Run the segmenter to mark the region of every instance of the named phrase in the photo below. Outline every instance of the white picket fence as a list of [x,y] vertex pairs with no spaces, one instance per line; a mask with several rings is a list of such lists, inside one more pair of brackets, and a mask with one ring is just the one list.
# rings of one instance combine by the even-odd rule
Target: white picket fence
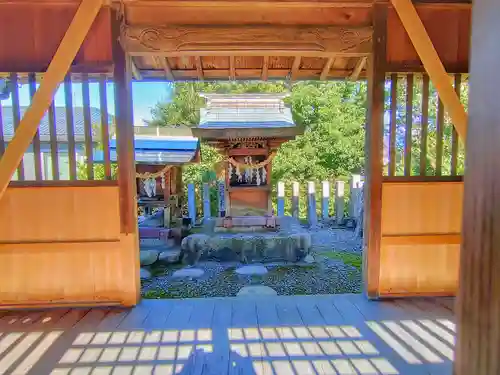
[[[364,181],[361,175],[352,175],[349,182],[349,197],[345,195],[345,181],[336,181],[333,185],[328,181],[321,182],[321,194],[320,211],[317,206],[316,183],[311,181],[307,183],[306,190],[307,188],[307,217],[309,224],[314,225],[323,220],[331,220],[331,205],[333,204],[334,219],[338,225],[342,225],[351,220],[355,224],[360,221],[360,215],[362,215],[362,204],[363,185]],[[218,182],[218,213],[211,213],[210,186],[208,183],[203,184],[202,191],[202,215],[197,215],[196,196],[195,184],[192,183],[188,184],[188,215],[194,222],[198,216],[208,218],[214,215],[221,216],[225,215],[226,200],[225,193],[225,186],[224,182]],[[276,204],[277,210],[276,215],[281,216],[285,215],[286,199],[291,199],[291,214],[295,217],[299,217],[300,191],[301,188],[298,182],[291,182],[291,196],[287,198],[285,181],[278,181],[276,188]],[[347,199],[348,205],[347,215],[345,208]],[[330,198],[333,191],[333,202]]]

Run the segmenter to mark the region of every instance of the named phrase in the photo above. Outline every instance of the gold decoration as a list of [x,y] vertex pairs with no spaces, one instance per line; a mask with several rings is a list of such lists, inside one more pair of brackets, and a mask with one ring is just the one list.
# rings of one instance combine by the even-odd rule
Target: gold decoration
[[166,166],[161,170],[157,172],[151,172],[137,173],[135,174],[136,178],[145,179],[153,178],[154,179],[161,176],[171,169],[174,166],[168,165],[170,166]]

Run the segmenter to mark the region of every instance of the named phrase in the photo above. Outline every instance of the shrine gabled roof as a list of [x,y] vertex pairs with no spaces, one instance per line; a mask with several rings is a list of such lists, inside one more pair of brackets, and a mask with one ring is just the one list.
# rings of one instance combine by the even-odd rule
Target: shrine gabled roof
[[[195,158],[200,146],[198,139],[193,137],[150,136],[136,136],[135,141],[135,158],[136,164],[148,164],[171,165],[177,165],[192,162]],[[116,139],[111,139],[109,144],[110,152],[110,158],[111,162],[117,162],[117,148]],[[95,156],[96,162],[103,162],[103,152],[99,151]]]

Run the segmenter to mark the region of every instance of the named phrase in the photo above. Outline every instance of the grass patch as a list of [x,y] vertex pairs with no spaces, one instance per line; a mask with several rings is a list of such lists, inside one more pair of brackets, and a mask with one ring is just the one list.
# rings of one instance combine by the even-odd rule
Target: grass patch
[[331,259],[337,260],[341,260],[344,264],[353,266],[359,270],[361,270],[362,266],[362,255],[339,251],[329,251],[321,254]]

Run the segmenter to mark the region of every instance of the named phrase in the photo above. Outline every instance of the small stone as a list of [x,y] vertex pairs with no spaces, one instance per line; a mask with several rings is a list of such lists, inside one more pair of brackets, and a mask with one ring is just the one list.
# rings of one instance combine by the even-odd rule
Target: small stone
[[277,292],[273,289],[267,286],[259,285],[255,285],[257,286],[246,286],[240,289],[238,293],[237,294],[238,297],[251,296],[276,296]]
[[304,258],[304,262],[310,264],[315,263],[315,261],[314,257],[310,254],[309,254]]
[[151,273],[147,269],[141,268],[140,269],[140,278],[143,279],[147,279],[151,278]]
[[142,266],[146,266],[150,265],[154,263],[158,260],[158,256],[159,252],[156,250],[143,250],[141,251],[140,252],[140,265]]
[[268,272],[267,268],[261,265],[248,265],[239,268],[235,270],[236,273],[240,275],[264,275],[268,273]]
[[179,261],[180,257],[180,251],[179,249],[175,249],[173,250],[168,250],[161,252],[158,256],[158,261],[169,264],[176,263]]
[[203,276],[204,272],[202,269],[196,268],[184,268],[174,272],[172,275],[173,278],[181,278],[185,277],[192,278],[198,278],[202,276]]

